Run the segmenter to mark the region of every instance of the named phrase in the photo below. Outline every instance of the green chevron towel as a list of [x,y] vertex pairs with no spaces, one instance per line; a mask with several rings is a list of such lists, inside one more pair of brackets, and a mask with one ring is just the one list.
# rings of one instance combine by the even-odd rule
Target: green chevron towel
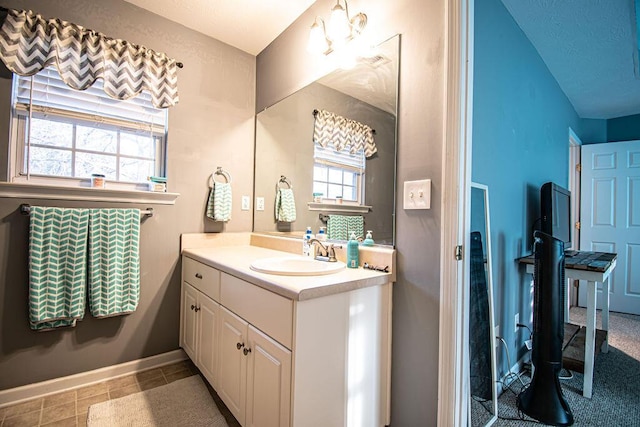
[[89,282],[89,303],[91,314],[95,317],[106,317],[126,314],[135,311],[139,301],[140,287],[139,239],[140,229],[140,209],[92,209],[90,218],[89,231],[89,252],[88,256]]
[[276,221],[281,222],[294,222],[296,219],[296,209],[293,190],[292,188],[277,188],[276,192],[275,213]]
[[64,326],[75,326],[77,320],[83,318],[85,309],[86,287],[86,271],[87,231],[89,220],[89,210],[79,209],[31,206],[30,217],[29,253],[29,320],[31,329],[42,331]]
[[352,232],[355,232],[357,237],[364,237],[364,218],[361,216],[330,215],[327,224],[327,239],[344,240],[348,240]]
[[225,222],[231,220],[232,204],[232,197],[231,184],[227,183],[215,182],[214,180],[213,187],[210,192],[207,204],[206,216],[215,221],[220,221]]

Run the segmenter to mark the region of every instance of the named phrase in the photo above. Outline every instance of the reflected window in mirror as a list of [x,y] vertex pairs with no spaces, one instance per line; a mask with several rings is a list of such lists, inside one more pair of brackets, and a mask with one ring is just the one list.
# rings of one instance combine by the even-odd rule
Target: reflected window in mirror
[[364,196],[363,192],[362,180],[365,170],[365,160],[364,151],[360,150],[353,154],[346,150],[337,151],[332,147],[322,147],[317,141],[314,145],[314,162],[313,185],[313,193],[320,193],[320,196],[326,201],[335,201],[341,197],[345,203],[363,204]]

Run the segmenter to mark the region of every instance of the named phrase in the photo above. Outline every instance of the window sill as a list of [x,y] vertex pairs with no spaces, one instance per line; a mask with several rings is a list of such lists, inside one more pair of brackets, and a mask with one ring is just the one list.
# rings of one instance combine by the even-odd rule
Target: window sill
[[171,193],[157,192],[101,188],[56,186],[37,184],[32,184],[0,182],[0,198],[18,198],[39,199],[62,200],[95,201],[105,201],[131,203],[138,203],[162,205],[173,205],[180,193]]
[[371,206],[361,205],[342,204],[330,203],[319,203],[309,202],[307,203],[309,211],[324,211],[355,213],[367,213],[371,211]]

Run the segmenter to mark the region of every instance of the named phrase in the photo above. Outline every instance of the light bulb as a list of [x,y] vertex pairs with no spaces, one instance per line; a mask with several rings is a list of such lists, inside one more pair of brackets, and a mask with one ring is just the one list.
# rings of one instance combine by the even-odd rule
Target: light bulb
[[308,41],[307,50],[311,53],[317,54],[326,52],[330,47],[328,41],[325,36],[324,30],[322,26],[316,20],[311,27]]
[[341,6],[338,0],[335,6],[332,8],[328,31],[328,35],[331,40],[337,42],[345,40],[351,36],[351,25],[348,18],[346,10]]

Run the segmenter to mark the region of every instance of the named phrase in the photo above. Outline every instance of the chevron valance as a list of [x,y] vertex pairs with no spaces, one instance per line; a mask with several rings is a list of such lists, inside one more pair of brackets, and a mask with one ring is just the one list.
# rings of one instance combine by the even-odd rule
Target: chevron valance
[[177,61],[163,54],[122,40],[111,38],[78,25],[57,19],[45,19],[40,15],[33,12],[9,9],[5,20],[0,30],[0,57],[10,71],[23,76],[32,76],[51,64],[55,65],[63,81],[73,89],[82,90],[87,89],[99,78],[104,79],[104,91],[113,98],[123,100],[133,97],[145,90],[151,94],[153,104],[158,108],[165,108],[175,105],[178,101],[177,84]]
[[328,111],[322,110],[314,111],[315,117],[314,132],[313,136],[314,142],[325,148],[330,144],[333,145],[336,151],[347,150],[353,154],[363,148],[366,158],[373,156],[377,151],[374,140],[374,131],[371,127],[351,119],[346,118]]

